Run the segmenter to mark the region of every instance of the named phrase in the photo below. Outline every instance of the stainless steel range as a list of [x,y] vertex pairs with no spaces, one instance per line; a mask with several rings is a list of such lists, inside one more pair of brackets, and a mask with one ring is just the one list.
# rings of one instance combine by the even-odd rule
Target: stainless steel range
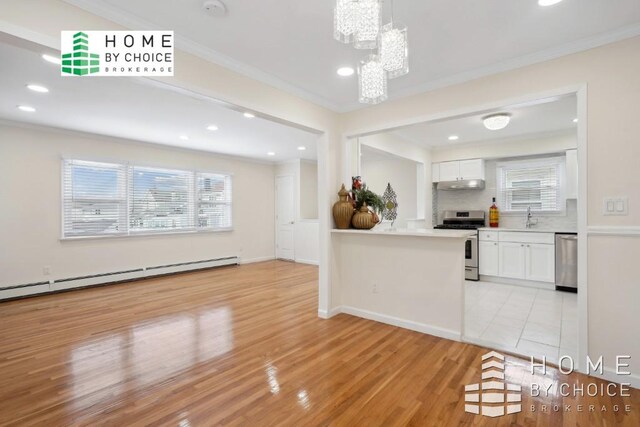
[[443,223],[434,227],[437,229],[450,229],[475,230],[475,234],[467,238],[465,245],[465,278],[468,280],[479,281],[478,262],[478,234],[477,230],[485,226],[485,211],[444,211]]

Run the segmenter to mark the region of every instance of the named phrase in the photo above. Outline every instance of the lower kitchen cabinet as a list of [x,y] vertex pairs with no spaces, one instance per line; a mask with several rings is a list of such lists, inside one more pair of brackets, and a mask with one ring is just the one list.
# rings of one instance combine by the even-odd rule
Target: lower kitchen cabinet
[[525,279],[525,264],[526,260],[525,253],[525,245],[521,243],[507,242],[499,242],[499,276],[507,278]]
[[[541,233],[529,236],[523,233],[504,233],[504,237],[497,232],[486,233],[485,237],[481,231],[479,246],[479,273],[482,275],[549,283],[555,283],[555,245],[550,243],[533,243],[541,241],[553,241],[553,235]],[[523,241],[502,241],[511,239],[515,237]]]
[[479,275],[498,276],[499,274],[499,249],[498,242],[488,241],[479,241]]
[[555,283],[555,245],[545,244],[526,244],[526,263],[525,279],[528,280]]

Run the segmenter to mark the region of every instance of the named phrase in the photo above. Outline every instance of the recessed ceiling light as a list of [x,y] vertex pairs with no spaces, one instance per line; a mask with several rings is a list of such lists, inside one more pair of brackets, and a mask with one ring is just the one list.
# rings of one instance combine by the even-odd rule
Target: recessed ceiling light
[[218,126],[214,125],[209,125],[207,128],[207,130],[214,131],[218,130]]
[[460,137],[456,135],[452,135],[448,137],[448,140],[451,141],[457,141],[459,138]]
[[30,84],[26,86],[28,87],[27,88],[33,91],[41,93],[46,93],[50,91],[46,88],[46,87],[38,85]]
[[275,156],[276,153],[274,152],[267,152],[267,155],[270,156]]
[[346,77],[353,75],[355,71],[354,70],[352,67],[342,67],[337,70],[337,73],[339,76]]
[[300,146],[297,148],[299,151],[303,151],[306,150],[306,147],[304,146]]
[[551,6],[556,4],[562,1],[563,0],[538,0],[538,4],[541,6]]
[[578,123],[579,119],[578,121],[578,118],[574,118],[573,121],[573,123]]
[[34,112],[37,110],[33,107],[24,105],[21,105],[17,106],[18,109],[25,112]]
[[189,137],[186,135],[181,135],[180,134],[179,139],[187,141],[185,140],[189,140]]
[[499,130],[503,129],[509,125],[511,118],[511,114],[507,113],[497,113],[499,114],[494,114],[487,116],[482,119],[485,127],[490,130]]
[[255,117],[254,113],[246,112],[243,114],[245,118],[250,118],[250,119]]
[[61,61],[59,57],[52,56],[47,54],[43,54],[42,57],[45,60],[49,62],[54,64],[59,65],[61,64]]

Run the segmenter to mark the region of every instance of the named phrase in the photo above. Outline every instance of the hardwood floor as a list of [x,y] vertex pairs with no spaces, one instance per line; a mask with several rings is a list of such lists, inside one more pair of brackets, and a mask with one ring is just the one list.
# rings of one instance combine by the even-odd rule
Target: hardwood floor
[[[493,419],[464,412],[464,385],[480,382],[482,356],[488,349],[442,339],[346,315],[324,320],[317,318],[317,267],[275,261],[244,266],[222,268],[15,301],[0,303],[0,425],[106,425],[123,426],[144,425],[203,426],[216,425],[385,425],[489,425],[585,426],[640,425],[640,391],[634,389],[630,398],[612,397],[562,398],[555,390],[549,397],[531,398],[526,385],[542,376],[531,377],[528,362],[514,357],[506,357],[506,381],[523,385],[523,412]],[[604,382],[578,374],[563,376],[550,367],[544,379],[546,383]],[[570,412],[553,412],[553,405],[572,405]],[[613,405],[631,405],[631,412],[614,412]],[[583,412],[577,412],[577,404],[585,405]]]

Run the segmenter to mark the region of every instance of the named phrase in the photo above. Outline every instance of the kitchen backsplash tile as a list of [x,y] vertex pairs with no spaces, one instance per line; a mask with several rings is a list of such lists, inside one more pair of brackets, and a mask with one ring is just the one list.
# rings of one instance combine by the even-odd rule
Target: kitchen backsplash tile
[[[435,224],[442,223],[444,210],[480,210],[485,211],[488,219],[488,210],[492,203],[492,198],[496,196],[496,160],[485,161],[485,173],[486,185],[484,190],[471,190],[437,191],[434,185],[433,198],[434,217]],[[577,229],[577,204],[575,199],[567,201],[566,215],[550,215],[534,214],[533,218],[538,220],[537,228],[546,228],[572,231]],[[522,215],[500,215],[500,226],[507,228],[524,228],[526,217]]]

